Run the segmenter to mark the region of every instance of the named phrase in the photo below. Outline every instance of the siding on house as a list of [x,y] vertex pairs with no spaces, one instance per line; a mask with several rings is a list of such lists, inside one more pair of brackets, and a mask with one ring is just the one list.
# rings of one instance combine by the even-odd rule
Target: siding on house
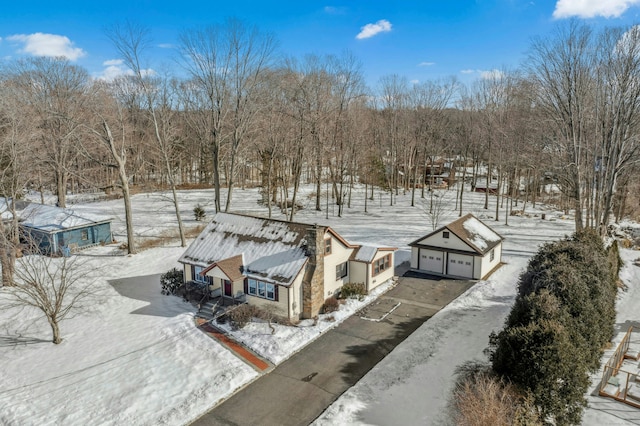
[[[325,298],[337,294],[342,286],[350,281],[349,259],[354,250],[354,247],[347,247],[330,233],[325,233],[325,240],[331,240],[331,245],[332,249],[331,254],[325,255],[324,260],[324,282]],[[343,263],[347,263],[347,275],[342,278],[336,278],[336,267]]]

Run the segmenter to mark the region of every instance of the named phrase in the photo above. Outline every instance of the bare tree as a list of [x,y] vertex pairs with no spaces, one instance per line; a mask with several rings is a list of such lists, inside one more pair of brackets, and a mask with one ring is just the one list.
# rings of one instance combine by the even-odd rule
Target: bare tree
[[553,129],[553,136],[547,149],[554,151],[560,163],[556,169],[562,181],[564,190],[572,200],[575,211],[575,225],[577,230],[584,228],[582,187],[587,166],[587,154],[589,150],[589,132],[590,106],[594,102],[593,91],[594,80],[592,71],[596,68],[593,54],[592,29],[573,20],[568,26],[558,28],[555,34],[547,39],[535,39],[527,63],[527,69],[535,87],[535,102],[546,117],[546,124]]
[[206,136],[212,148],[216,211],[220,211],[221,165],[220,157],[223,144],[228,143],[230,163],[226,177],[228,188],[225,212],[231,205],[235,172],[240,148],[252,131],[256,123],[257,103],[255,97],[259,92],[262,75],[269,67],[274,57],[275,45],[274,38],[269,34],[262,33],[256,28],[234,19],[228,19],[224,25],[211,26],[201,30],[193,30],[183,33],[180,38],[180,49],[184,65],[191,78],[191,83],[202,95],[196,98],[202,103],[195,109],[205,116],[198,122],[206,128]]
[[26,103],[34,115],[34,120],[39,130],[38,139],[41,145],[32,152],[46,170],[51,170],[53,174],[59,206],[65,208],[67,187],[77,158],[78,129],[86,112],[87,90],[90,85],[89,74],[82,68],[72,64],[65,58],[36,57],[18,61],[11,68],[11,74],[19,87]]
[[31,170],[33,150],[33,140],[35,131],[32,118],[22,106],[20,93],[15,82],[10,80],[0,80],[0,198],[0,251],[0,265],[2,269],[2,285],[12,285],[15,260],[19,250],[19,219],[16,209],[15,201],[20,198],[31,180]]
[[129,23],[122,26],[115,26],[109,31],[108,35],[127,67],[133,71],[133,78],[141,92],[144,100],[144,105],[150,116],[156,143],[163,162],[169,183],[182,247],[186,247],[186,240],[176,188],[176,180],[171,162],[171,147],[168,133],[171,117],[174,112],[167,94],[168,87],[166,80],[162,82],[152,76],[151,71],[142,65],[142,55],[150,43],[148,29]]
[[96,302],[95,298],[98,294],[95,284],[96,280],[90,276],[89,268],[75,256],[71,257],[54,258],[41,255],[29,255],[18,259],[12,287],[2,287],[1,305],[5,308],[32,308],[40,311],[45,317],[51,329],[53,344],[59,344],[62,340],[60,324],[64,319],[71,318],[76,313],[84,311],[92,304]]

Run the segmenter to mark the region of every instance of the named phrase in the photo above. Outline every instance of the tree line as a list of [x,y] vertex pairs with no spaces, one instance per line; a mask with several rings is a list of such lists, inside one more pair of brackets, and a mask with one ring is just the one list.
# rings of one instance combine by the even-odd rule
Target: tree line
[[[386,189],[391,205],[400,191],[411,193],[412,205],[433,185],[425,171],[443,158],[458,166],[457,204],[462,214],[463,192],[484,179],[488,210],[490,187],[495,193],[495,219],[507,219],[514,202],[535,203],[548,183],[563,191],[559,201],[565,209],[575,208],[576,230],[585,227],[604,229],[612,217],[622,217],[632,203],[638,166],[638,122],[640,103],[640,31],[637,27],[597,30],[575,22],[557,28],[553,35],[533,41],[528,58],[519,69],[493,72],[465,87],[453,77],[413,84],[401,75],[384,75],[373,89],[366,86],[360,62],[350,53],[293,58],[282,55],[273,36],[233,18],[221,24],[183,32],[177,43],[176,69],[162,73],[149,68],[150,32],[133,24],[114,26],[106,32],[128,72],[109,81],[92,78],[87,71],[64,58],[32,57],[3,62],[0,72],[0,195],[18,199],[26,189],[51,190],[62,208],[69,192],[95,190],[119,192],[124,199],[130,252],[135,252],[129,199],[132,188],[170,190],[183,245],[185,241],[176,189],[198,185],[213,186],[216,212],[232,209],[234,189],[258,184],[270,215],[274,206],[295,206],[301,183],[314,184],[314,209],[322,210],[321,191],[326,184],[340,216],[350,206],[353,184]],[[292,221],[296,208],[286,211]]]

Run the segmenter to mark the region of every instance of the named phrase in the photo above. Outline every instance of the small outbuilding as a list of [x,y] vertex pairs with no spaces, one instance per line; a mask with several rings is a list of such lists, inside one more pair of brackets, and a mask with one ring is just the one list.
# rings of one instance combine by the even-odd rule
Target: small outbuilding
[[67,255],[80,249],[102,244],[112,243],[111,219],[92,215],[79,214],[70,209],[36,203],[22,202],[17,202],[17,212],[20,220],[19,224],[22,236],[27,244],[35,246],[40,253],[48,255]]
[[477,279],[482,279],[486,277],[501,263],[502,245],[504,238],[470,213],[437,230],[416,240],[409,244],[412,250],[411,263],[412,270],[425,273],[454,278]]

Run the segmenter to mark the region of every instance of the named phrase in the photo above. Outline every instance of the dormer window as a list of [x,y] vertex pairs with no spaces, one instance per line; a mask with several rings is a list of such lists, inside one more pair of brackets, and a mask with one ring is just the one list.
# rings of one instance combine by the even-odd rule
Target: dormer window
[[443,235],[442,235],[444,239],[448,239],[449,237],[449,233],[450,235],[449,231],[443,231]]

